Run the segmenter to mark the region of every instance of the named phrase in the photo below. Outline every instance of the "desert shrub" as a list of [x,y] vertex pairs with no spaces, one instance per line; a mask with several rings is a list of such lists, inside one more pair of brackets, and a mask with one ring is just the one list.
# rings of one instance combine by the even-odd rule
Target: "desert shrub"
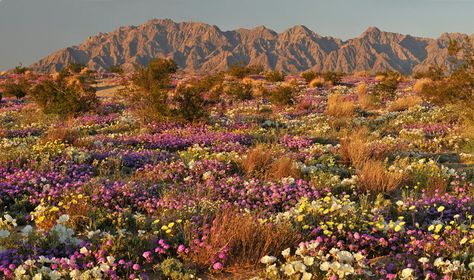
[[107,68],[108,73],[109,72],[112,73],[123,74],[124,72],[124,70],[123,70],[121,65],[114,65]]
[[391,111],[403,111],[415,106],[421,104],[422,101],[420,97],[412,95],[408,96],[406,96],[399,98],[395,100],[389,105],[388,110]]
[[330,116],[337,118],[347,118],[353,116],[355,108],[354,103],[345,99],[343,95],[333,94],[328,97],[326,113]]
[[417,79],[428,79],[433,81],[437,81],[441,80],[445,78],[445,70],[443,66],[437,65],[431,65],[428,70],[424,72],[419,72],[415,73],[413,77]]
[[98,100],[95,94],[95,89],[86,85],[78,83],[69,83],[63,79],[59,79],[57,80],[46,80],[34,86],[30,92],[30,95],[37,105],[41,107],[46,114],[69,115],[74,115],[74,114],[88,111],[96,107],[98,103]]
[[86,69],[86,65],[82,63],[69,63],[71,64],[67,65],[66,69],[70,71],[71,73],[75,74],[79,74],[85,67]]
[[293,87],[287,86],[280,86],[273,90],[270,94],[270,100],[273,104],[278,105],[288,105],[293,104],[294,100],[294,93],[295,89]]
[[227,73],[230,75],[241,79],[249,75],[256,74],[260,74],[264,70],[263,66],[259,65],[255,65],[245,66],[245,62],[238,62],[238,63],[231,65]]
[[421,93],[424,87],[432,83],[432,80],[428,78],[421,78],[416,81],[413,87],[414,92],[417,93]]
[[251,84],[247,84],[235,82],[234,82],[227,85],[226,86],[224,90],[226,95],[238,100],[249,100],[253,98],[253,91],[252,86]]
[[[449,47],[449,53],[451,56],[451,62],[454,69],[449,77],[429,84],[424,86],[420,94],[422,97],[431,102],[438,105],[469,103],[474,102],[474,48],[470,39],[466,37],[463,42],[451,41]],[[472,110],[467,110],[471,113],[472,115]]]
[[398,72],[388,71],[382,75],[383,77],[381,81],[375,85],[374,90],[373,90],[375,95],[380,96],[394,96],[399,82],[401,78],[401,76]]
[[138,68],[131,79],[132,82],[131,87],[122,90],[121,94],[130,106],[135,114],[141,121],[146,123],[152,121],[164,121],[169,120],[175,117],[169,105],[169,98],[168,93],[171,88],[171,75],[177,71],[177,66],[174,61],[165,59],[158,58],[151,61],[147,67]]
[[17,81],[12,80],[8,80],[7,82],[0,86],[1,89],[2,87],[3,93],[4,95],[9,96],[15,97],[18,99],[20,99],[26,96],[31,86],[31,84],[24,78],[22,78]]
[[[186,238],[189,243],[193,243],[196,238],[195,232],[207,232],[203,241],[203,246],[198,246],[184,257],[201,268],[217,267],[216,262],[225,262],[226,267],[235,268],[254,266],[258,265],[261,258],[266,255],[275,255],[281,252],[285,248],[296,245],[300,238],[299,236],[289,223],[262,223],[257,219],[249,214],[240,212],[230,208],[225,208],[218,211],[209,223],[204,223],[201,229],[196,229],[191,226],[186,230]],[[224,258],[218,258],[219,254],[225,256]]]
[[270,148],[264,145],[260,144],[254,148],[248,151],[241,161],[240,164],[242,168],[248,176],[265,177],[266,174],[269,167],[272,163],[274,159],[274,156]]
[[322,87],[325,85],[325,81],[324,78],[320,77],[315,77],[309,84],[310,87],[313,88]]
[[29,72],[29,68],[25,67],[24,68],[22,64],[21,64],[17,66],[13,69],[13,73],[16,74],[25,74],[28,70]]
[[265,78],[267,81],[274,82],[280,82],[285,80],[285,74],[284,72],[280,72],[276,70],[274,71],[270,71],[265,74]]
[[301,76],[304,80],[305,78],[306,83],[308,83],[308,84],[318,76],[318,74],[316,72],[312,71],[308,71],[301,73]]
[[360,189],[374,193],[379,193],[390,192],[394,190],[401,184],[402,180],[403,174],[398,172],[392,172],[387,169],[385,163],[383,162],[370,159],[366,161],[362,164],[358,173],[357,181]]
[[203,99],[201,90],[199,87],[191,85],[192,86],[181,86],[177,88],[175,93],[173,99],[176,105],[175,113],[183,119],[187,121],[192,121],[200,119],[205,116],[204,99]]
[[323,74],[323,77],[325,81],[331,83],[332,85],[336,85],[339,84],[343,75],[343,73],[329,71]]
[[268,172],[268,177],[271,179],[279,179],[289,177],[295,178],[299,178],[301,177],[301,173],[300,169],[297,164],[294,160],[288,157],[283,157],[281,158],[276,160],[272,163]]

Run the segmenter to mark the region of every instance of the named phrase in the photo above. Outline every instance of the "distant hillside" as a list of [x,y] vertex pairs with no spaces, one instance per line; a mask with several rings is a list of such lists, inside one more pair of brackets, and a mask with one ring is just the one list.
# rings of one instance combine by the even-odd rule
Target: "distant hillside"
[[177,23],[167,19],[156,19],[139,26],[126,26],[109,33],[103,33],[90,37],[82,45],[65,48],[50,55],[31,65],[32,69],[43,72],[54,72],[71,63],[82,63],[93,69],[104,69],[114,65],[123,65],[125,69],[133,69],[134,64],[146,65],[150,59],[157,57],[173,58],[183,70],[190,72],[212,72],[226,69],[231,65],[241,61],[249,65],[259,64],[267,68],[293,73],[309,70],[320,71],[341,71],[349,73],[354,71],[365,70],[375,72],[389,69],[409,74],[415,71],[425,70],[431,65],[447,65],[447,45],[450,39],[458,39],[465,35],[458,33],[445,33],[437,39],[423,38],[382,31],[374,27],[370,27],[358,37],[345,41],[331,37],[323,37],[303,26],[298,25],[279,33],[262,26],[251,29],[239,29],[232,31],[221,31],[218,27],[202,23],[192,22]]

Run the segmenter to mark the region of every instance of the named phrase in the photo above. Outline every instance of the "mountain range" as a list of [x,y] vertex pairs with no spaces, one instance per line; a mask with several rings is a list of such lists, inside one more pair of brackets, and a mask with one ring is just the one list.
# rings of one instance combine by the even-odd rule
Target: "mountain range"
[[[358,37],[346,41],[328,36],[321,36],[304,26],[298,25],[279,33],[260,25],[252,29],[238,29],[231,31],[223,31],[216,26],[198,22],[182,22],[178,23],[168,19],[153,19],[139,26],[125,26],[109,33],[101,33],[90,37],[80,45],[64,48],[32,64],[29,68],[41,72],[55,72],[72,63],[82,63],[95,70],[107,69],[112,66],[121,65],[126,70],[131,70],[136,65],[145,65],[152,59],[158,57],[172,58],[182,70],[192,73],[213,72],[227,69],[232,65],[239,62],[249,65],[261,65],[268,69],[283,71],[287,73],[294,73],[310,70],[319,72],[338,71],[349,73],[357,71],[367,71],[374,72],[388,70],[395,70],[405,74],[426,70],[432,65],[446,65],[449,69],[447,45],[452,38],[458,40],[467,35],[459,33],[444,33],[437,39],[417,37],[395,33],[382,31],[375,27],[370,27]],[[469,36],[474,39],[474,34]]]

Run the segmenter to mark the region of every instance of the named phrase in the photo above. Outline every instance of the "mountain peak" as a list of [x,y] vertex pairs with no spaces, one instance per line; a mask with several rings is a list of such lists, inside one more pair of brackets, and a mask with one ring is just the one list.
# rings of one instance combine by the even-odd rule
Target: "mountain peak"
[[441,64],[449,68],[446,56],[446,43],[441,43],[443,38],[454,36],[446,34],[437,39],[417,38],[413,40],[407,40],[408,36],[395,33],[384,32],[376,27],[370,27],[359,37],[345,41],[329,37],[321,37],[303,25],[297,25],[278,33],[262,25],[249,29],[222,32],[217,26],[199,22],[183,22],[177,23],[169,19],[153,19],[140,26],[119,28],[117,32],[106,33],[86,41],[81,45],[60,50],[30,66],[32,70],[43,72],[55,72],[72,63],[82,63],[91,69],[102,70],[117,65],[122,65],[125,70],[132,69],[137,64],[145,65],[152,59],[158,57],[172,57],[181,69],[188,72],[213,72],[225,70],[235,61],[246,61],[248,65],[259,64],[268,69],[296,73],[311,69],[322,72],[329,71],[340,71],[348,73],[361,70],[376,71],[394,70],[407,74],[417,71],[423,71],[433,64]]
[[362,36],[372,34],[379,34],[383,32],[378,28],[374,26],[371,26],[367,28],[362,34]]

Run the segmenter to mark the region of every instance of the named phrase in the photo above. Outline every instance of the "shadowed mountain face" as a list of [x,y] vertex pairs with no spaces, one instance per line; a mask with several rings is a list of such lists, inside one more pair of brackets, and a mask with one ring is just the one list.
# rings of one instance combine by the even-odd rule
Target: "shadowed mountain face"
[[133,26],[122,27],[112,32],[89,37],[85,42],[78,46],[69,47],[56,52],[32,65],[32,69],[43,72],[54,72],[71,63],[82,63],[95,70],[105,69],[111,66],[120,65],[129,70],[136,64],[146,65],[152,58],[161,57],[174,59],[181,69],[190,72],[213,72],[227,69],[233,64],[240,62],[250,65],[260,64],[266,68],[293,73],[309,70],[320,71],[342,71],[348,73],[361,70],[367,70],[373,72],[388,70],[395,70],[406,74],[427,69],[432,65],[447,65],[447,46],[450,39],[460,39],[464,34],[443,34],[439,39],[420,38],[396,33],[384,32],[374,27],[370,27],[359,37],[345,41],[336,38],[320,36],[304,26],[296,26],[279,33],[261,26],[250,29],[239,29],[232,31],[222,31],[217,27],[202,23],[190,22],[176,23],[170,20],[155,19],[137,27]]

